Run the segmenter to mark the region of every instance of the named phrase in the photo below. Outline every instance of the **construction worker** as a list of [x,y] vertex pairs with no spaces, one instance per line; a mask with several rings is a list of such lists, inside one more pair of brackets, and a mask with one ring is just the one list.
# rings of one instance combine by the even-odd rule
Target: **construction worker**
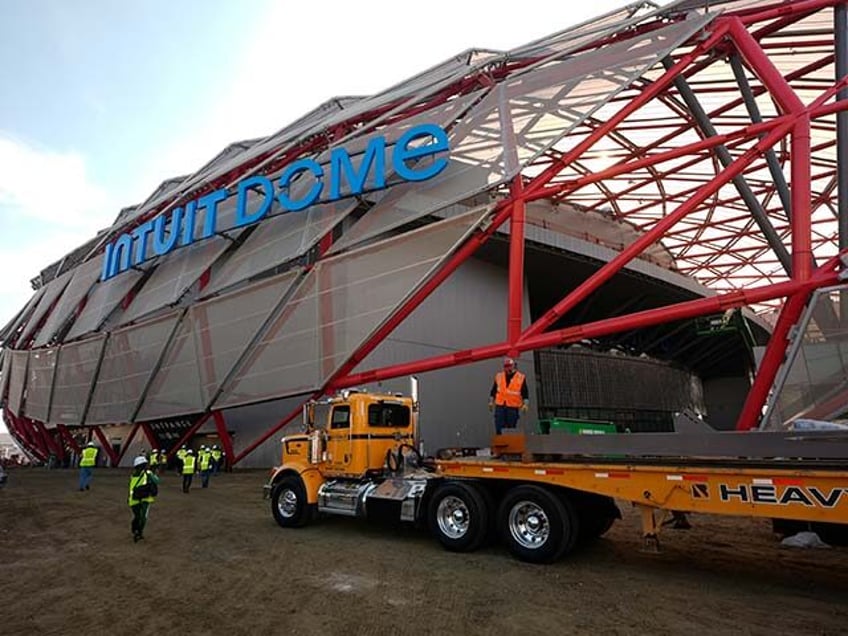
[[159,464],[159,453],[158,449],[152,449],[149,454],[148,459],[148,464],[150,469],[154,474],[158,474]]
[[158,464],[160,467],[160,471],[166,471],[168,461],[167,454],[164,450],[159,450],[158,459]]
[[213,474],[217,474],[219,472],[222,458],[222,453],[218,446],[219,445],[213,445],[211,452],[212,456],[213,466]]
[[182,488],[183,493],[189,493],[194,473],[196,472],[196,459],[192,450],[190,449],[186,449],[182,462],[182,468],[181,470],[183,479]]
[[504,428],[515,428],[521,412],[526,412],[529,408],[529,395],[525,375],[516,370],[516,361],[508,356],[503,362],[503,371],[496,374],[490,393],[489,404],[489,410],[494,412],[494,421],[496,434],[500,435]]
[[143,533],[149,514],[149,507],[155,500],[158,489],[159,478],[150,470],[147,458],[143,455],[139,455],[133,461],[133,471],[130,477],[128,502],[133,514],[131,526],[134,543],[143,539]]
[[177,473],[180,474],[182,473],[182,468],[185,456],[188,448],[184,445],[176,452],[177,464]]
[[98,453],[99,450],[92,441],[89,441],[83,449],[81,453],[79,464],[80,469],[79,478],[79,491],[89,490],[94,468],[96,466]]
[[208,488],[210,475],[211,475],[213,464],[212,454],[211,449],[209,449],[204,445],[202,445],[198,457],[199,470],[201,475],[202,488]]

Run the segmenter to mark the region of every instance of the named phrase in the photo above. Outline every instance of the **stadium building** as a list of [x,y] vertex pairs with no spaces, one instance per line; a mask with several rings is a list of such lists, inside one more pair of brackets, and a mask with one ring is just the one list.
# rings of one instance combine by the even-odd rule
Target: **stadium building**
[[[642,1],[510,51],[470,49],[374,96],[335,97],[268,137],[234,142],[193,173],[167,180],[142,203],[121,210],[113,225],[39,273],[32,298],[0,332],[3,347],[0,384],[3,418],[16,441],[36,459],[67,456],[93,436],[116,465],[143,447],[174,451],[181,444],[219,443],[234,465],[267,467],[277,459],[279,431],[297,423],[303,401],[352,386],[405,392],[410,375],[421,378],[421,435],[427,452],[443,446],[486,446],[493,428],[485,403],[502,355],[514,355],[528,378],[532,407],[522,426],[531,431],[539,418],[562,417],[607,421],[633,431],[671,430],[674,413],[694,409],[714,427],[747,429],[827,408],[831,418],[844,388],[840,346],[839,252],[848,234],[845,172],[848,44],[844,5],[836,1],[686,0],[662,8]],[[803,390],[813,373],[827,380],[827,395]],[[776,379],[794,390],[772,391]]]

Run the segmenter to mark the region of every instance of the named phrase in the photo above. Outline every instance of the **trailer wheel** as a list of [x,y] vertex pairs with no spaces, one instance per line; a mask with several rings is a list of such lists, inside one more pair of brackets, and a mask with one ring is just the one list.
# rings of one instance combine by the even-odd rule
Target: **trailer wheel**
[[534,563],[549,563],[555,561],[574,547],[578,534],[577,518],[570,502],[541,487],[533,485],[523,485],[514,488],[507,493],[499,508],[498,523],[502,539],[511,553],[521,560]]
[[310,512],[305,489],[302,479],[295,475],[289,475],[281,479],[274,488],[272,492],[271,503],[272,514],[279,525],[283,527],[303,527],[309,520]]
[[477,487],[470,483],[450,482],[440,485],[431,498],[428,508],[428,523],[431,531],[447,550],[459,552],[470,552],[480,547],[486,537],[489,524],[489,512],[483,496]]

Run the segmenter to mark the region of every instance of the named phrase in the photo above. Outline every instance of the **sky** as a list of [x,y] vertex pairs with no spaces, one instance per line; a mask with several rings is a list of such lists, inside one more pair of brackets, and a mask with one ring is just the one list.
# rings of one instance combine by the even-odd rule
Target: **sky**
[[232,142],[271,134],[333,96],[373,94],[470,48],[510,49],[628,4],[621,0],[596,0],[587,3],[526,0],[521,2],[434,0],[411,4],[378,1],[186,0],[4,0],[0,5],[0,268],[0,327],[11,319],[33,293],[30,282],[39,271],[111,224],[121,208],[141,202],[165,179],[193,172]]

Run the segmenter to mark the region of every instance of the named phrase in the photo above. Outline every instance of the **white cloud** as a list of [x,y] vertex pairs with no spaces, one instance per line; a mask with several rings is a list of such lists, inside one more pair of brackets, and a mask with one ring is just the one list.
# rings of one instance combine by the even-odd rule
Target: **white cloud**
[[110,224],[116,208],[105,189],[92,182],[87,172],[84,156],[73,152],[58,152],[26,143],[0,132],[0,217],[14,223],[13,241],[0,236],[3,246],[0,252],[0,298],[0,325],[5,324],[25,303],[32,293],[29,281],[42,269],[95,235],[96,231]]
[[39,149],[0,133],[0,206],[9,210],[21,220],[48,221],[52,224],[73,230],[80,229],[92,234],[101,226],[109,223],[111,219],[104,215],[104,210],[111,209],[107,193],[88,179],[84,157],[74,152],[61,153],[46,149]]

